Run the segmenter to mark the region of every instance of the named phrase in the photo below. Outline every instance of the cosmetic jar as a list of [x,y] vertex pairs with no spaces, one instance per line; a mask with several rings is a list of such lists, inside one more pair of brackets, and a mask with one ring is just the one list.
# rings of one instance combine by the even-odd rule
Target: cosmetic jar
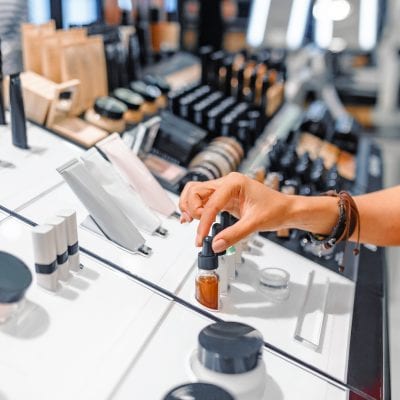
[[198,348],[190,356],[190,368],[196,379],[217,385],[229,391],[236,400],[247,400],[262,399],[265,391],[266,371],[262,356],[263,339],[261,333],[250,326],[242,323],[222,321],[209,325],[200,332],[198,338]]
[[0,252],[0,324],[3,323],[11,317],[18,310],[18,305],[23,298],[25,293],[32,281],[32,275],[28,267],[18,258],[6,252]]
[[143,112],[141,108],[144,104],[144,100],[142,96],[128,89],[124,88],[118,88],[114,90],[113,95],[116,99],[123,103],[127,106],[127,110],[124,114],[124,118],[126,122],[136,124],[142,121],[143,117]]
[[262,293],[266,295],[268,299],[274,302],[280,302],[285,300],[289,297],[290,291],[289,286],[290,274],[286,271],[280,268],[266,268],[261,270],[259,276],[259,287]]
[[94,125],[109,132],[109,133],[116,132],[123,132],[125,128],[125,122],[123,117],[127,110],[126,105],[120,101],[114,98],[106,96],[104,96],[96,99],[95,103],[93,108],[88,109],[85,114],[85,120]]
[[215,385],[207,383],[202,383],[190,383],[178,386],[174,388],[169,392],[166,395],[163,400],[229,400],[235,400],[228,392],[221,388]]
[[170,86],[162,77],[153,75],[146,75],[144,78],[144,82],[150,85],[156,86],[161,92],[162,95],[157,99],[157,103],[160,109],[161,108],[166,108],[168,103],[168,93],[170,92],[171,88]]
[[149,85],[144,82],[140,81],[134,81],[130,83],[130,89],[144,98],[145,101],[142,107],[143,114],[150,115],[155,113],[158,111],[158,107],[157,100],[161,97],[162,93],[158,87],[153,85]]

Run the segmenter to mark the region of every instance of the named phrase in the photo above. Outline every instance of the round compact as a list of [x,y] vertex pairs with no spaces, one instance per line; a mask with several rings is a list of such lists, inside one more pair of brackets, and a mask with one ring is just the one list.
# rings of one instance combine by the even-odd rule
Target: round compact
[[209,151],[206,149],[195,156],[190,163],[189,167],[192,168],[196,166],[201,165],[205,162],[209,162],[215,165],[220,172],[220,176],[224,176],[233,171],[233,167],[229,159],[223,154],[217,152]]
[[85,115],[85,119],[90,123],[111,133],[114,132],[122,132],[125,128],[125,122],[123,117],[127,110],[127,106],[120,101],[112,97],[104,96],[96,99],[94,106],[90,109],[86,111]]
[[27,289],[31,285],[32,279],[32,275],[28,267],[18,258],[8,253],[0,252],[0,323],[5,322],[13,313],[17,309],[17,305],[23,298]]
[[212,141],[212,143],[219,143],[221,142],[232,147],[236,152],[241,161],[242,157],[243,159],[244,153],[243,149],[241,145],[236,139],[229,137],[225,137],[219,136]]
[[130,83],[130,89],[144,98],[145,102],[143,105],[143,112],[148,115],[156,113],[158,109],[157,99],[162,95],[161,91],[158,87],[153,85],[149,85],[144,82],[140,81],[134,81]]
[[144,98],[140,95],[128,89],[124,88],[119,88],[114,90],[113,95],[116,99],[122,102],[127,106],[128,110],[125,112],[124,117],[125,120],[130,123],[138,123],[142,121],[143,117],[143,113],[141,108],[144,103]]
[[276,302],[280,302],[286,300],[289,296],[290,292],[289,287],[290,274],[286,271],[280,268],[266,268],[260,271],[259,280],[259,287],[262,292],[272,301]]
[[230,400],[235,400],[228,392],[221,388],[215,385],[207,383],[189,383],[177,387],[171,390],[164,398],[164,400]]

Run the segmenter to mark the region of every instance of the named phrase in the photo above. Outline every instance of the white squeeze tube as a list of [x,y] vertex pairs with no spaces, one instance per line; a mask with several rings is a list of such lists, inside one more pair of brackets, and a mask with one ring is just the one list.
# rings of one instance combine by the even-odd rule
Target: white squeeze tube
[[77,159],[74,159],[56,169],[68,184],[86,208],[97,226],[107,238],[113,241],[120,246],[132,252],[137,252],[148,255],[149,252],[144,244],[145,240],[138,230],[119,208],[115,204],[113,200],[108,194],[92,177],[81,162]]
[[162,236],[166,235],[168,231],[161,227],[161,221],[152,210],[147,207],[138,193],[133,190],[119,175],[114,169],[112,165],[104,159],[96,149],[92,148],[85,153],[81,158],[87,170],[92,176],[112,198],[115,203],[134,224],[140,229],[151,234],[158,234]]
[[179,215],[176,210],[176,207],[165,191],[144,164],[125,144],[116,132],[95,145],[102,151],[103,151],[118,171],[127,181],[142,197],[145,203],[151,208],[166,216],[175,216]]

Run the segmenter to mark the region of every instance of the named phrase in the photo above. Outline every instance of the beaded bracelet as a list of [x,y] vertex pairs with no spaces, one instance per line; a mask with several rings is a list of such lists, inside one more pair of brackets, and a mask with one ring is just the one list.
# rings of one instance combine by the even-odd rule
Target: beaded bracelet
[[[339,242],[344,240],[346,241],[345,248],[348,240],[352,235],[357,226],[357,240],[356,247],[353,251],[354,255],[359,255],[360,224],[360,218],[357,206],[352,197],[348,192],[342,191],[338,193],[335,191],[328,191],[322,195],[338,197],[339,218],[331,233],[327,235],[314,234],[309,232],[308,234],[312,243],[321,246],[322,249],[329,249]],[[342,273],[344,270],[344,266],[342,265],[338,267]]]

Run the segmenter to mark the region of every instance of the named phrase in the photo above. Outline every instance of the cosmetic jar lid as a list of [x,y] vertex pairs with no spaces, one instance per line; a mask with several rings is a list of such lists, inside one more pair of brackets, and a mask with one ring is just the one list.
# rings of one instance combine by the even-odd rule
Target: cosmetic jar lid
[[192,383],[181,385],[171,390],[164,398],[164,400],[188,400],[186,399],[195,400],[234,400],[234,398],[226,391],[218,386],[212,384],[196,382],[197,383]]
[[151,75],[147,75],[143,78],[146,84],[155,86],[160,90],[162,94],[166,94],[170,92],[171,88],[169,84],[166,81],[166,80],[159,76]]
[[263,338],[260,332],[248,325],[243,323],[222,321],[207,326],[199,333],[198,340],[198,358],[201,364],[206,368],[213,371],[228,374],[239,374],[251,371],[257,367],[261,355],[261,351],[263,344]]
[[144,100],[142,96],[134,92],[129,89],[123,88],[118,88],[114,90],[113,95],[116,99],[122,102],[127,106],[129,110],[138,110],[140,107],[144,102]]
[[218,265],[218,258],[217,254],[213,252],[212,246],[212,242],[213,238],[210,236],[204,237],[202,250],[198,253],[198,268],[204,270],[213,270],[217,269]]
[[280,268],[266,268],[260,271],[259,280],[260,284],[271,289],[286,289],[288,285],[290,277],[290,274],[286,271]]
[[120,101],[111,97],[105,96],[101,97],[98,97],[95,102],[94,107],[95,112],[105,117],[110,119],[117,120],[122,119],[123,115],[127,110],[126,105]]
[[134,81],[130,83],[130,89],[142,96],[146,101],[152,102],[156,101],[157,98],[161,96],[161,92],[159,88],[158,87],[153,85],[149,85],[142,81]]
[[16,257],[6,252],[0,252],[0,303],[15,303],[21,300],[32,281],[32,274],[26,264]]

